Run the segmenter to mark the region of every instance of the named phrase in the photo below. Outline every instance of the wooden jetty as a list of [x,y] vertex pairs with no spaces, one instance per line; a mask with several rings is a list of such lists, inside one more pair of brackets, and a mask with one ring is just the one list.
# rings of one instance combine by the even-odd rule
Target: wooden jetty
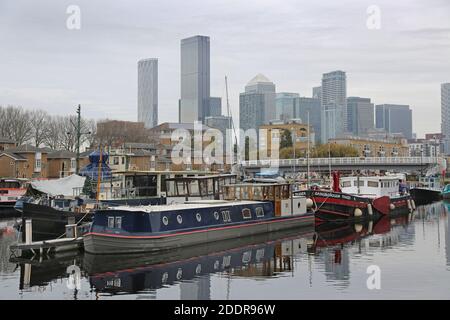
[[78,236],[80,227],[76,224],[66,225],[66,237],[48,240],[38,241],[32,242],[32,224],[30,219],[25,221],[26,234],[26,238],[24,243],[19,243],[10,246],[10,251],[22,250],[22,254],[31,253],[33,256],[40,255],[40,256],[47,255],[54,252],[59,252],[73,250],[80,250],[83,246],[83,236]]

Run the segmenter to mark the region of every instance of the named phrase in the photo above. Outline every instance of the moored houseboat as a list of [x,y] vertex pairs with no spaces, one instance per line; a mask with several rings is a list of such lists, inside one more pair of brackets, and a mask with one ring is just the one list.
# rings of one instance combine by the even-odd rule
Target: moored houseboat
[[338,173],[333,173],[333,186],[332,191],[316,190],[299,191],[297,194],[306,195],[312,202],[311,206],[316,213],[316,220],[318,223],[326,221],[342,221],[351,219],[378,218],[385,215],[406,212],[410,212],[415,209],[415,204],[411,197],[402,186],[401,182],[398,176],[394,175],[376,176],[350,176],[340,178]]
[[434,202],[441,200],[442,196],[441,178],[438,176],[427,176],[425,177],[420,177],[417,183],[410,184],[410,192],[411,196],[417,204],[426,204]]
[[188,201],[182,204],[159,206],[146,206],[134,207],[122,206],[96,211],[90,231],[84,236],[84,247],[87,252],[105,254],[156,251],[195,245],[213,241],[220,241],[233,238],[289,229],[305,226],[311,227],[314,223],[314,214],[307,209],[306,198],[302,196],[293,196],[291,184],[245,184],[224,185],[223,200],[204,200]]
[[10,215],[8,214],[19,213],[14,210],[14,206],[19,199],[26,193],[25,179],[0,179],[0,217],[4,215]]

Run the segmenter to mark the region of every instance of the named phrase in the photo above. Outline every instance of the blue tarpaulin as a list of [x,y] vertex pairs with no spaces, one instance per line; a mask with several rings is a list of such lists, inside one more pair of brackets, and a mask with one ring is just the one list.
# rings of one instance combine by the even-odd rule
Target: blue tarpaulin
[[[94,151],[89,155],[89,159],[90,163],[88,165],[81,169],[79,175],[89,177],[93,180],[97,181],[98,179],[99,168],[100,158],[100,151]],[[107,153],[103,152],[102,153],[101,176],[101,180],[107,179],[111,179],[112,175],[110,167],[106,163],[109,157]]]

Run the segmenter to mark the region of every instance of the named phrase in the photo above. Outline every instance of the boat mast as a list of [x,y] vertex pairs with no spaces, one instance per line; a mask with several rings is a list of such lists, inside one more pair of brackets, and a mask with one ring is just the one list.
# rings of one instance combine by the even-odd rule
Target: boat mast
[[307,140],[307,189],[309,189],[310,185],[310,165],[309,161],[310,153],[310,125],[309,114],[309,110],[307,113],[307,127],[308,125],[307,131],[308,135]]
[[100,145],[100,153],[98,169],[97,184],[97,191],[96,198],[97,204],[99,201],[100,191],[101,179],[102,161],[102,148]]
[[331,179],[332,175],[331,170],[331,145],[332,144],[328,143],[328,154],[329,158],[328,156],[329,166],[329,172],[330,186],[331,184]]
[[[227,111],[227,115],[230,119],[231,124],[234,135],[235,144],[237,153],[236,158],[240,169],[239,153],[240,154],[237,142],[237,137],[233,119],[230,109],[228,91],[228,86],[227,77],[225,74],[225,83],[226,95]],[[234,146],[233,146],[231,154],[232,154],[232,159],[231,163],[233,163],[234,157]]]

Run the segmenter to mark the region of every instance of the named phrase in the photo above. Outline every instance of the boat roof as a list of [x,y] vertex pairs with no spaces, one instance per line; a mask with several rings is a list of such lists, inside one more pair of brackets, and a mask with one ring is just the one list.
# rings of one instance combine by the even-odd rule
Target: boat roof
[[[397,176],[359,176],[359,179],[362,180],[374,180],[378,181],[387,180],[394,180],[398,181],[400,178]],[[358,176],[346,176],[344,177],[339,178],[342,180],[348,179],[346,180],[358,179]]]
[[240,205],[246,205],[261,204],[264,202],[258,201],[237,201],[215,200],[202,200],[200,201],[196,201],[188,202],[180,204],[158,205],[134,206],[118,206],[109,208],[108,210],[120,210],[132,212],[162,212],[183,210],[192,209],[213,208],[226,207]]
[[194,176],[181,177],[167,178],[166,181],[181,180],[196,180],[209,179],[222,178],[233,177],[237,177],[237,175],[235,174],[215,174],[213,175]]
[[130,175],[146,175],[165,174],[163,175],[172,174],[176,174],[180,175],[185,174],[197,175],[199,174],[212,176],[213,175],[218,175],[218,172],[212,171],[207,171],[187,170],[181,171],[161,170],[127,170],[123,171],[114,171],[113,174]]

